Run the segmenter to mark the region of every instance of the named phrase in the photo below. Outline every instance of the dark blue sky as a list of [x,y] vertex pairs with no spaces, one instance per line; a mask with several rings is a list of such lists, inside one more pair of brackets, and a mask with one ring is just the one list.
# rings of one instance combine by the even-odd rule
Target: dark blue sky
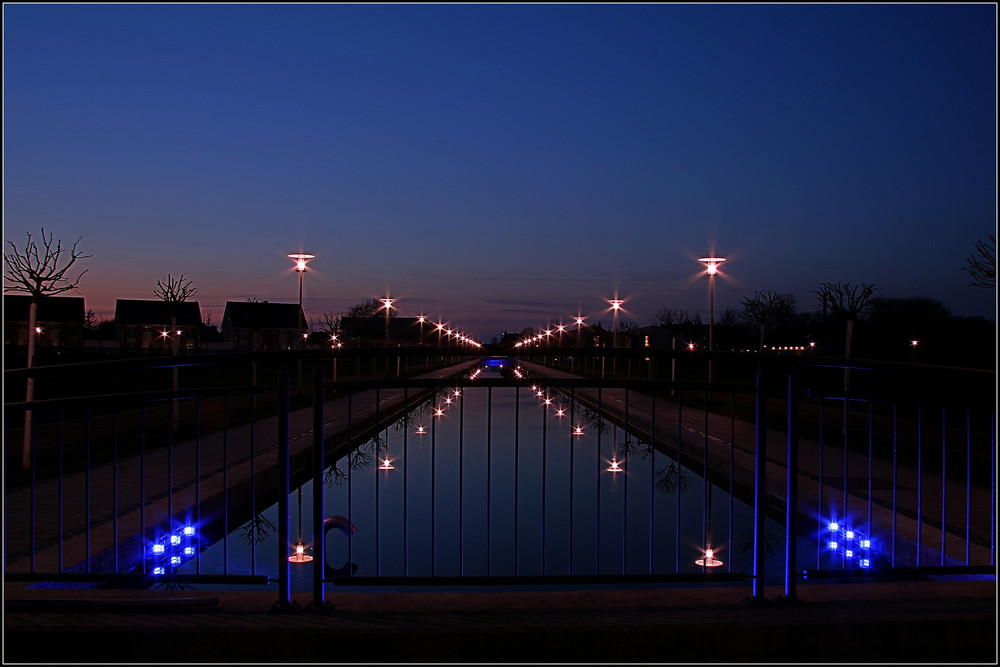
[[942,300],[956,315],[996,316],[995,291],[972,288],[962,267],[978,241],[997,230],[996,4],[545,5],[525,4],[348,5],[330,4],[4,5],[4,238],[19,243],[41,227],[93,254],[80,287],[88,307],[111,316],[115,298],[152,298],[156,282],[168,273],[193,279],[204,316],[220,324],[226,300],[298,301],[298,284],[287,252],[316,253],[305,279],[305,308],[310,319],[389,292],[403,314],[442,317],[481,339],[579,313],[610,325],[607,298],[626,298],[624,317],[645,325],[665,305],[708,315],[708,283],[696,258],[712,253],[728,257],[716,286],[716,315],[759,288],[794,295],[801,310],[814,311],[820,282],[869,282],[890,297],[924,296]]

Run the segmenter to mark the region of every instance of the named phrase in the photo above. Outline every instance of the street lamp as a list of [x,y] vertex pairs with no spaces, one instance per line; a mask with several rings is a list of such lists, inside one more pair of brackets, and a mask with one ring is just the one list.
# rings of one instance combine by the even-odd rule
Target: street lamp
[[299,319],[300,329],[304,329],[304,314],[302,310],[303,300],[303,276],[306,271],[306,265],[309,260],[316,256],[312,254],[302,253],[291,253],[286,255],[296,263],[295,269],[299,274]]
[[379,300],[383,303],[383,305],[386,311],[386,346],[388,346],[389,338],[389,323],[392,304],[396,299],[386,297]]
[[[708,349],[710,354],[714,346],[714,279],[718,269],[718,265],[726,260],[725,258],[717,257],[705,257],[698,260],[706,265],[706,271],[709,277],[710,309],[709,332],[709,344]],[[708,370],[708,382],[712,383],[712,360],[710,355]]]
[[619,299],[613,299],[609,301],[613,310],[613,347],[617,347],[618,312],[624,301]]

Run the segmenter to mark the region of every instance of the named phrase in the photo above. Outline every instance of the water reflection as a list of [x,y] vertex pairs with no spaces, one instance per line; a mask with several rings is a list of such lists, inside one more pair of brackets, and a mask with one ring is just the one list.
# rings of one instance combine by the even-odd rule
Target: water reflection
[[[704,479],[633,433],[628,432],[573,397],[533,387],[472,387],[441,390],[328,466],[323,475],[324,541],[327,573],[371,577],[645,574],[699,572],[721,560],[720,571],[752,572],[752,509],[716,485],[706,494]],[[183,567],[204,572],[227,572],[276,576],[277,505],[264,511]],[[290,525],[312,526],[313,489],[311,481],[295,491],[290,503]],[[293,563],[293,591],[311,591],[312,566]],[[769,544],[776,556],[782,528],[768,522]],[[477,377],[497,377],[497,368],[482,368]],[[303,555],[314,551],[307,535]]]

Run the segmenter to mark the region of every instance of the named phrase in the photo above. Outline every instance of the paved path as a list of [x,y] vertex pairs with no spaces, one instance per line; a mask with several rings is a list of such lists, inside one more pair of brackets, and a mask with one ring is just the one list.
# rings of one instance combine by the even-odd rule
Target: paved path
[[[214,518],[261,496],[278,485],[277,416],[185,442],[89,470],[65,475],[61,486],[56,479],[37,483],[33,494],[29,487],[5,493],[5,571],[9,573],[86,571],[88,553],[92,571],[124,571],[141,560],[145,545],[142,536],[171,516],[176,523]],[[324,403],[324,435],[328,443],[346,440],[351,427],[355,438],[378,418],[383,423],[419,401],[421,392],[389,389],[364,391]],[[313,411],[310,407],[289,413],[289,456],[293,475],[306,467],[311,459]],[[476,361],[454,365],[419,376],[433,379],[460,376]]]

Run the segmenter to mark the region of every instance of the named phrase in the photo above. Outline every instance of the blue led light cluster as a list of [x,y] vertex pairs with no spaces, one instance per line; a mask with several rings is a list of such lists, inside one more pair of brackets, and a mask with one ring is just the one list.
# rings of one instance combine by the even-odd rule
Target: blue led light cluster
[[196,555],[198,551],[197,536],[194,527],[188,525],[179,528],[168,534],[162,536],[149,545],[146,559],[147,563],[146,571],[154,575],[160,575],[172,573],[185,562]]
[[832,521],[827,524],[825,539],[826,549],[843,559],[846,567],[871,568],[876,561],[877,553],[876,542],[859,531],[839,522]]

